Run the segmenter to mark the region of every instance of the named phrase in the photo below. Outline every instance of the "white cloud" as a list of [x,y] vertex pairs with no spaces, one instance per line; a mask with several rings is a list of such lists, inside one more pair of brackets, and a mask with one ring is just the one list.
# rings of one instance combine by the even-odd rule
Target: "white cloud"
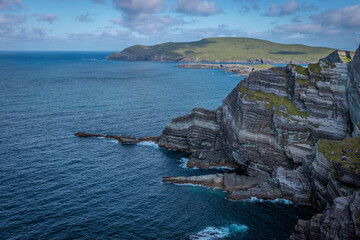
[[299,3],[295,0],[290,0],[286,2],[287,3],[282,4],[281,8],[280,15],[290,15],[299,10],[300,8],[300,7]]
[[165,1],[163,0],[145,0],[147,1],[141,0],[112,0],[113,3],[116,8],[126,13],[131,13],[135,14],[144,13],[155,13],[159,12],[165,8],[167,6]]
[[0,10],[7,11],[7,10],[11,10],[17,8],[24,8],[24,7],[21,0],[0,0]]
[[360,27],[360,5],[355,5],[353,6],[349,6],[341,9],[326,11],[322,13],[312,16],[311,19],[316,22],[318,22],[325,26],[336,26],[347,29],[359,29]]
[[216,5],[214,1],[200,0],[178,0],[178,4],[176,10],[177,12],[182,13],[189,15],[202,16],[209,16],[217,14],[222,12],[223,10],[220,8],[216,7]]
[[263,15],[272,17],[276,16],[280,16],[291,15],[301,10],[309,10],[316,9],[316,7],[312,4],[309,5],[305,2],[300,5],[298,1],[296,0],[288,0],[288,1],[281,5],[280,10],[279,8],[276,4],[272,3],[269,8],[269,10]]
[[112,0],[113,3],[116,9],[120,10],[122,13],[122,18],[118,19],[112,19],[111,22],[122,26],[137,32],[143,35],[156,34],[165,30],[166,29],[183,22],[173,17],[160,15],[157,14],[165,9],[167,5],[166,4],[165,0],[149,0],[145,1],[141,0]]
[[19,16],[11,14],[0,14],[0,37],[4,37],[13,35],[13,34],[21,25],[23,23],[26,21],[26,16]]

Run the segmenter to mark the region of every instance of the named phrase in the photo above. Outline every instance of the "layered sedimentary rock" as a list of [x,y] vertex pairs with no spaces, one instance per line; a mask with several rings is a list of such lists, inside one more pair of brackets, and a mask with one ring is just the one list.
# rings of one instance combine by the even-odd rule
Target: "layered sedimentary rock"
[[290,238],[293,240],[319,240],[346,239],[353,240],[360,239],[360,193],[358,192],[346,197],[339,197],[335,199],[333,204],[330,209],[321,214],[314,215],[310,221],[299,220],[295,228],[295,231]]
[[174,119],[167,126],[161,136],[160,145],[166,148],[185,150],[193,153],[188,163],[200,167],[205,167],[218,164],[234,165],[241,169],[260,174],[270,174],[278,167],[293,169],[301,165],[303,160],[312,153],[317,139],[342,139],[351,134],[350,115],[346,92],[347,74],[347,63],[329,63],[322,60],[318,63],[310,65],[308,69],[300,66],[290,65],[285,68],[278,67],[266,70],[252,72],[249,77],[243,81],[223,100],[223,104],[215,111],[195,109],[188,115]]
[[261,179],[257,184],[245,189],[228,189],[229,193],[228,198],[239,200],[254,197],[267,199],[284,198],[303,204],[311,204],[323,214],[315,215],[311,221],[299,220],[293,239],[358,239],[360,215],[359,210],[360,170],[360,125],[360,48],[355,55],[350,52],[336,51],[317,63],[309,64],[307,68],[291,64],[286,67],[279,67],[250,73],[249,77],[241,82],[223,101],[221,106],[213,111],[195,109],[188,115],[174,119],[167,125],[160,138],[159,144],[166,148],[185,150],[191,153],[188,165],[203,168],[215,165],[233,166],[250,177]]
[[324,140],[320,140],[317,145],[314,160],[310,167],[314,198],[314,206],[320,209],[328,208],[332,205],[335,198],[345,196],[349,196],[360,189],[360,137],[353,137],[340,141]]

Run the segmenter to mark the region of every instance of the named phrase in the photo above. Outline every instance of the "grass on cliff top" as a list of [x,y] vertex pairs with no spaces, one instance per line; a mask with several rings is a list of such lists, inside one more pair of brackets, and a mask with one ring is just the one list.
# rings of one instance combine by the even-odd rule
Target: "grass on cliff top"
[[[339,162],[343,168],[359,173],[360,171],[360,136],[358,137],[354,137],[345,139],[341,141],[327,140],[320,140],[317,144],[317,148],[319,152],[320,152],[328,159],[334,164]],[[342,160],[342,156],[346,157],[351,161]]]
[[309,64],[308,66],[310,71],[314,73],[321,74],[321,72],[322,68],[320,67],[319,63],[315,63],[313,64]]
[[225,60],[223,61],[239,60],[268,59],[276,61],[316,61],[321,58],[325,57],[335,50],[334,49],[322,47],[313,47],[297,44],[281,44],[258,39],[230,37],[223,37],[221,38],[206,38],[199,41],[189,42],[171,42],[159,44],[152,46],[147,46],[137,45],[127,48],[128,49],[142,47],[145,49],[153,48],[152,55],[163,55],[181,57],[194,57],[203,60]]
[[296,72],[302,75],[307,76],[308,76],[308,68],[305,68],[301,66],[292,64],[291,66],[294,67]]
[[[348,53],[345,51],[338,51],[339,56],[341,60],[345,63],[351,62],[351,60],[346,54]],[[350,53],[351,55],[351,52],[347,52]]]
[[291,115],[297,115],[303,118],[307,118],[308,116],[307,112],[303,112],[298,108],[296,107],[294,103],[290,101],[287,97],[279,97],[272,93],[265,93],[259,90],[254,92],[250,92],[246,87],[239,86],[239,90],[242,94],[246,94],[249,99],[256,101],[266,101],[269,103],[264,106],[268,109],[272,109],[273,107],[274,106],[278,108],[282,106],[286,107],[288,114],[280,112],[278,109],[275,110],[278,115],[281,115],[285,117],[289,117],[289,113]]

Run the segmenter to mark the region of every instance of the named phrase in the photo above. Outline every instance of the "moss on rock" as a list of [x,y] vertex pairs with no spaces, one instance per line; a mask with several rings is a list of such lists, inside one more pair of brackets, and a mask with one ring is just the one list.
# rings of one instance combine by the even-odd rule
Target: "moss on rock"
[[337,163],[341,164],[341,166],[345,169],[352,171],[356,173],[360,173],[360,136],[358,137],[354,137],[345,139],[341,141],[325,140],[320,140],[317,145],[318,151],[322,153],[327,159],[331,161],[333,165]]
[[320,65],[318,64],[320,63],[311,63],[313,64],[309,64],[308,66],[311,72],[319,74],[321,74],[321,70],[322,70]]
[[300,74],[306,76],[308,76],[308,69],[298,65],[291,64],[292,67],[294,67],[295,71]]
[[[268,102],[265,106],[267,109],[271,109],[275,106],[277,108],[276,113],[283,116],[288,117],[288,115],[297,115],[303,118],[307,118],[308,117],[308,113],[302,111],[298,108],[295,105],[295,104],[286,97],[279,97],[277,96],[273,93],[265,93],[259,90],[252,92],[249,91],[248,88],[240,86],[239,84],[239,92],[241,93],[252,100],[257,101],[264,101]],[[283,106],[286,107],[287,111],[288,114],[279,111],[279,106]]]

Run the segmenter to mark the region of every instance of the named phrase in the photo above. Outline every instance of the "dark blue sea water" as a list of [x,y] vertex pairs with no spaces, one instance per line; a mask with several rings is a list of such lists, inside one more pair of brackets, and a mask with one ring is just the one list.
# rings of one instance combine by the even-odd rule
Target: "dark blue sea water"
[[172,118],[186,113],[193,107],[217,108],[226,95],[242,78],[217,70],[176,69],[172,63],[132,62],[116,62],[101,60],[110,53],[100,52],[0,52],[0,239],[188,239],[197,234],[206,239],[288,239],[298,218],[309,218],[312,213],[310,209],[290,204],[267,202],[239,202],[227,201],[223,192],[192,186],[183,186],[161,183],[161,176],[209,174],[217,171],[187,169],[181,166],[186,155],[178,152],[159,149],[150,143],[125,146],[109,139],[77,138],[72,134],[82,131],[104,134],[131,134],[137,137],[160,135],[163,128]]

